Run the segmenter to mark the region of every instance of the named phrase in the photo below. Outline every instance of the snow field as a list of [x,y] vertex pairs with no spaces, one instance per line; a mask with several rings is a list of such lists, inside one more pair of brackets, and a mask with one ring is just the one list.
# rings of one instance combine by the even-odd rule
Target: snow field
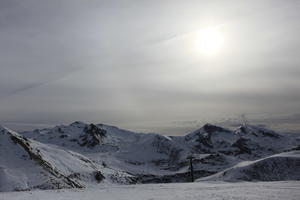
[[166,184],[154,184],[132,185],[98,185],[98,186],[83,190],[76,189],[52,190],[39,190],[20,192],[8,192],[0,193],[0,200],[54,200],[52,199],[59,200],[300,200],[300,181],[287,181],[285,182],[242,182],[236,183],[214,182],[188,183]]

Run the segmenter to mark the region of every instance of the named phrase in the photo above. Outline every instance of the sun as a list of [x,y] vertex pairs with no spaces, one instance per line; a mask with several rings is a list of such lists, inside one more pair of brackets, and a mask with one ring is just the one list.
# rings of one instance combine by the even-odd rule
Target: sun
[[207,28],[200,31],[198,31],[195,35],[195,46],[197,50],[198,51],[203,54],[208,55],[214,55],[218,53],[221,49],[223,42],[223,37],[221,32],[216,29],[211,28]]

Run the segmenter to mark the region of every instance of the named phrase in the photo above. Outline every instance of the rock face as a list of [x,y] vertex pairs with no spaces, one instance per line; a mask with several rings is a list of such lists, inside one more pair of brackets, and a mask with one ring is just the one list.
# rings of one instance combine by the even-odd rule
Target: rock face
[[250,150],[254,148],[251,148],[251,144],[248,144],[252,142],[251,141],[242,137],[240,138],[231,145],[233,147],[238,149],[234,152],[236,154],[234,155],[246,154],[250,154],[253,152]]
[[[254,161],[287,151],[293,151],[298,149],[300,145],[300,134],[280,134],[271,130],[249,125],[243,125],[235,130],[231,130],[210,124],[205,125],[199,129],[184,136],[165,136],[152,133],[146,134],[133,132],[102,124],[88,124],[81,122],[75,122],[69,125],[62,125],[52,128],[23,132],[19,134],[3,128],[10,135],[6,137],[6,141],[0,144],[0,175],[10,179],[10,169],[17,170],[16,163],[22,162],[24,166],[31,166],[14,174],[25,174],[24,183],[34,174],[42,182],[30,183],[20,189],[35,187],[61,185],[58,187],[79,187],[94,183],[111,182],[115,183],[154,182],[181,182],[190,180],[188,176],[189,172],[189,162],[186,157],[192,154],[195,158],[193,162],[195,174],[195,178],[200,178],[221,172],[245,161]],[[33,168],[39,175],[27,170]],[[255,179],[251,175],[247,180]],[[5,146],[6,142],[14,145]],[[278,163],[271,166],[275,169]],[[2,152],[9,152],[8,154]]]
[[100,128],[93,124],[92,124],[85,126],[85,128],[83,130],[84,134],[80,136],[81,141],[79,142],[80,146],[94,147],[95,146],[103,143],[103,141],[106,135],[106,131]]

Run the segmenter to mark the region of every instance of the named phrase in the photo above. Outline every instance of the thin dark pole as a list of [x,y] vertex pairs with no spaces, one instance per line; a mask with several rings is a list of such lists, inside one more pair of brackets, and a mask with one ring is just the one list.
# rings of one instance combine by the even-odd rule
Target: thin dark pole
[[191,176],[191,182],[194,182],[194,175],[193,166],[192,159],[191,157],[190,162]]
[[194,182],[194,173],[193,166],[193,162],[192,162],[194,157],[190,156],[188,158],[190,161],[190,170],[191,178],[191,182]]

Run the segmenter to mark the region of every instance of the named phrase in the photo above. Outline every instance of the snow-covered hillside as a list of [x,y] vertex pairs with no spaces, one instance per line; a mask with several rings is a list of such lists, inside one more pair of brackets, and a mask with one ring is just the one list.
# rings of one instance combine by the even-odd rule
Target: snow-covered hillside
[[120,182],[130,181],[132,177],[131,175],[104,167],[95,163],[88,158],[78,153],[62,149],[52,145],[42,143],[26,138],[11,130],[1,127],[0,128],[0,191],[22,190],[26,190],[34,188],[46,189],[69,188],[80,188],[85,187],[88,183],[109,182],[115,181],[111,179],[119,179]]
[[[0,164],[1,190],[20,190],[36,188],[83,187],[100,182],[119,182],[126,183],[139,182],[143,183],[164,182],[186,182],[190,180],[188,155],[194,155],[194,163],[195,178],[200,178],[212,175],[232,167],[244,161],[252,161],[268,157],[281,152],[299,150],[300,144],[299,134],[285,134],[262,128],[248,125],[244,125],[233,131],[228,129],[209,124],[205,125],[199,129],[184,136],[167,136],[151,133],[137,133],[102,124],[88,124],[81,122],[75,122],[69,125],[62,125],[51,128],[18,133],[1,127]],[[30,177],[38,177],[36,181]],[[285,180],[283,177],[275,180]]]
[[254,161],[245,161],[238,164],[230,168],[216,174],[203,178],[202,178],[197,181],[271,181],[294,180],[300,180],[300,151],[292,151],[290,152],[282,153],[271,156],[261,159]]

